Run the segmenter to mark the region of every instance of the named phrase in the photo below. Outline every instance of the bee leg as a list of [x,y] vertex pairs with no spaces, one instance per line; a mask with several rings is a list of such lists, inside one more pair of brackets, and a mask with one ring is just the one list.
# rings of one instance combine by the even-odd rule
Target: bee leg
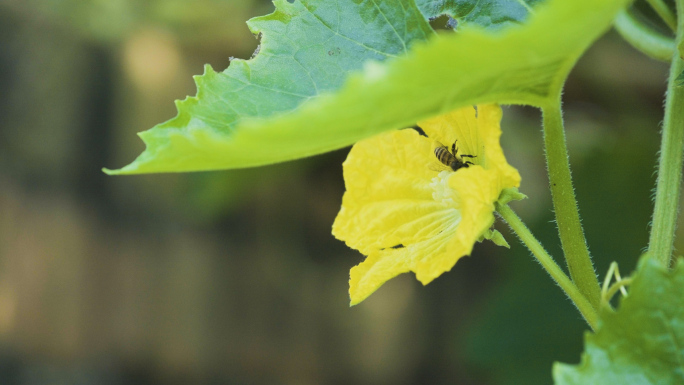
[[454,155],[456,155],[458,150],[458,147],[457,149],[456,144],[457,140],[455,141],[454,142],[451,147],[452,153]]
[[461,158],[474,158],[478,156],[475,155],[460,155]]

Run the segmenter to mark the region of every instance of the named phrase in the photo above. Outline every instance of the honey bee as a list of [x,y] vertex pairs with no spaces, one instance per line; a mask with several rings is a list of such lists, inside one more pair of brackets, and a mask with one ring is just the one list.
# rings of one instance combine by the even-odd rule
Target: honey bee
[[438,146],[434,150],[434,154],[441,164],[437,164],[435,168],[432,164],[430,168],[436,171],[441,171],[445,169],[453,171],[456,171],[461,168],[466,168],[474,164],[470,161],[463,158],[469,158],[471,159],[476,157],[476,155],[467,155],[465,154],[459,155],[457,150],[456,141],[451,146],[451,150],[447,147],[438,142]]

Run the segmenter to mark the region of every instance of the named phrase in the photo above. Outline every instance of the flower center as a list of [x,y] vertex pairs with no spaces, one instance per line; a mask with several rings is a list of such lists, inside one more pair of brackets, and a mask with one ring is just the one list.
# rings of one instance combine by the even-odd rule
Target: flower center
[[435,201],[443,203],[450,206],[454,206],[458,200],[457,192],[451,188],[448,184],[448,178],[454,174],[450,171],[442,171],[435,177],[431,180],[430,187],[433,189],[432,196]]

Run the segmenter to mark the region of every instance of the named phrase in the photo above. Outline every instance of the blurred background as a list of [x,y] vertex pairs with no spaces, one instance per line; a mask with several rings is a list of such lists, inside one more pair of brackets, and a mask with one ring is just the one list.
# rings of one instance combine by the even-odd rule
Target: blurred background
[[[578,362],[586,327],[577,311],[502,223],[497,224],[512,246],[510,250],[479,243],[472,256],[461,260],[453,270],[424,288],[411,274],[392,280],[359,306],[348,308],[348,270],[363,259],[329,234],[344,191],[341,164],[349,149],[294,162],[254,169],[190,174],[107,177],[101,167],[118,168],[133,160],[144,148],[135,134],[175,115],[173,100],[196,94],[191,75],[202,74],[204,62],[222,71],[233,57],[249,58],[258,43],[245,26],[246,19],[273,11],[268,0],[0,0],[0,383],[5,384],[490,384],[550,384],[552,361]],[[583,222],[598,272],[603,276],[612,260],[618,261],[622,272],[629,274],[646,244],[667,66],[644,57],[611,32],[599,41],[579,63],[566,86],[564,101],[570,155]],[[506,108],[502,139],[507,158],[523,174],[522,190],[530,199],[512,204],[558,261],[561,255],[546,182],[539,111],[529,108]]]

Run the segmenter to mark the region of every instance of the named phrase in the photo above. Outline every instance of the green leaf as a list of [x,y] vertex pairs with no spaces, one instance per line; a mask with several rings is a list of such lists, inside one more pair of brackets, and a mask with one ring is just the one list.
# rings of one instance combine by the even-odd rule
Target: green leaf
[[[131,164],[110,174],[124,174],[241,168],[281,162],[334,150],[384,131],[412,125],[417,121],[467,105],[490,102],[541,106],[557,99],[567,74],[584,50],[609,27],[614,16],[630,0],[552,0],[540,6],[528,22],[493,33],[477,28],[463,28],[457,33],[434,36],[426,43],[415,43],[431,35],[427,22],[411,1],[391,2],[360,2],[353,0],[321,3],[318,7],[309,6],[309,1],[296,1],[292,4],[283,0],[276,2],[278,9],[274,14],[250,21],[250,29],[263,34],[261,51],[252,61],[234,60],[224,73],[216,73],[208,66],[203,76],[197,78],[198,95],[178,103],[178,117],[140,134],[148,148]],[[359,71],[344,79],[362,60],[371,59]],[[384,8],[378,8],[368,3],[384,4]],[[376,29],[384,31],[380,36],[373,33]]]
[[532,7],[543,0],[415,0],[418,6],[427,18],[433,18],[446,14],[458,21],[459,25],[474,24],[489,28],[494,29],[513,23],[520,23],[524,21],[532,11]]
[[497,202],[499,204],[504,205],[514,201],[526,199],[529,198],[524,194],[519,192],[518,188],[507,188],[502,191]]
[[510,249],[510,246],[503,236],[498,230],[489,228],[486,232],[482,234],[482,238],[477,241],[481,242],[485,239],[492,241],[495,245],[505,247]]
[[583,385],[602,384],[640,385],[654,384],[667,385],[684,384],[684,262],[680,260],[673,271],[669,271],[662,267],[655,261],[648,258],[642,258],[637,274],[629,290],[629,296],[623,300],[617,312],[604,312],[601,323],[596,334],[586,334],[585,339],[585,352],[579,365],[575,366],[557,363],[554,367],[554,377],[556,385]]
[[[294,110],[301,104],[323,93],[339,89],[350,72],[361,69],[366,60],[380,61],[406,53],[407,49],[417,41],[425,40],[434,33],[429,24],[411,0],[403,0],[396,2],[366,2],[342,1],[344,7],[336,3],[307,0],[291,2],[283,0],[275,0],[275,13],[249,20],[248,25],[253,33],[261,36],[261,45],[256,56],[250,60],[233,59],[228,69],[218,74],[210,66],[206,66],[204,75],[195,77],[198,88],[198,95],[177,103],[179,114],[174,118],[140,135],[149,147],[138,161],[143,164],[147,159],[170,156],[165,170],[152,169],[148,171],[170,171],[221,168],[201,165],[222,162],[221,145],[232,136],[238,123],[250,118],[263,117]],[[260,157],[258,149],[252,150],[247,147],[233,155],[247,157]],[[177,144],[184,149],[170,152],[165,150]]]

